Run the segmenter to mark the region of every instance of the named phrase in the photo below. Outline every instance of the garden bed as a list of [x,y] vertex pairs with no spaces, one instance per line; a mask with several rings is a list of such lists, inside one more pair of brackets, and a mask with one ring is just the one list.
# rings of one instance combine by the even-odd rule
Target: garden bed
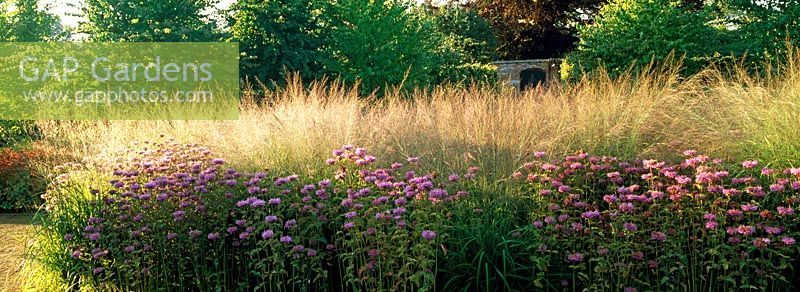
[[363,149],[348,145],[333,151],[324,168],[302,176],[275,171],[248,173],[229,168],[206,147],[170,142],[140,144],[105,173],[85,172],[77,165],[60,177],[48,195],[33,253],[45,278],[57,281],[55,289],[90,287],[98,289],[149,290],[269,289],[290,291],[409,290],[611,290],[644,291],[765,289],[788,291],[795,289],[800,220],[795,211],[800,205],[800,168],[773,169],[752,161],[729,163],[687,150],[677,163],[654,160],[625,161],[609,156],[594,156],[581,152],[560,159],[539,151],[507,179],[487,185],[476,166],[459,173],[441,174],[415,156],[396,163],[383,162]]

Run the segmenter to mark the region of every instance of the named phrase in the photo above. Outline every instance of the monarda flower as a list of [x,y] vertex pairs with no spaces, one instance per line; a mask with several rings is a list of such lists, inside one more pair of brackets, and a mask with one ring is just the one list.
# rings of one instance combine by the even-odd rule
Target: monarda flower
[[636,225],[632,223],[627,223],[627,222],[623,224],[623,228],[629,231],[636,231],[638,229]]
[[662,232],[656,231],[652,232],[651,233],[651,239],[657,241],[662,241],[666,240],[666,234]]
[[741,163],[742,167],[747,168],[745,169],[750,169],[755,167],[758,165],[758,161],[754,160],[749,160]]
[[748,236],[753,234],[755,230],[755,228],[751,226],[740,225],[740,226],[736,228],[736,231],[738,234]]
[[778,214],[782,216],[789,216],[794,214],[794,209],[790,207],[778,206],[777,209]]
[[756,247],[760,249],[764,249],[765,248],[770,244],[771,240],[767,238],[757,238],[753,240],[753,245]]
[[436,232],[429,230],[423,230],[421,233],[421,237],[427,240],[432,240],[437,236]]
[[577,252],[569,255],[568,255],[567,259],[568,261],[576,263],[581,262],[584,260],[584,255],[580,253]]
[[782,228],[778,227],[766,226],[768,227],[764,227],[765,232],[771,235],[777,235],[779,234],[783,231]]

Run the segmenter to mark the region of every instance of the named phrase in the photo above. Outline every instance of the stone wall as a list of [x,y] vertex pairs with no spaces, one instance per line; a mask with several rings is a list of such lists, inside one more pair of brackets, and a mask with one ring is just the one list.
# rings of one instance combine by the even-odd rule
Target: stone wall
[[547,83],[554,82],[558,82],[560,79],[560,71],[561,59],[536,59],[534,60],[519,60],[501,61],[493,62],[493,64],[497,66],[497,74],[498,80],[519,89],[521,77],[520,75],[523,70],[536,68],[543,70],[547,75]]

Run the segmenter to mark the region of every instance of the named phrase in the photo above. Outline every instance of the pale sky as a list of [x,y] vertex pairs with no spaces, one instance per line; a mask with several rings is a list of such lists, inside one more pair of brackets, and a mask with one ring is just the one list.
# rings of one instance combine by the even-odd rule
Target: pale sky
[[[80,14],[79,6],[84,2],[81,0],[42,0],[40,3],[44,5],[50,5],[50,11],[61,18],[62,24],[66,27],[76,27],[81,18],[76,16],[71,16],[68,14]],[[226,9],[237,0],[219,0],[219,2],[216,6],[216,9]],[[434,0],[433,3],[442,2],[448,2],[445,0]],[[415,0],[419,3],[426,2],[423,0]],[[146,1],[159,1],[157,0],[143,0]]]
[[[45,5],[50,5],[50,11],[61,18],[62,23],[64,26],[75,27],[80,20],[80,17],[72,16],[67,14],[79,14],[80,11],[78,7],[84,2],[80,0],[42,0],[41,3]],[[226,9],[236,0],[220,0],[216,7],[218,9]],[[157,0],[144,0],[147,1],[159,1]]]

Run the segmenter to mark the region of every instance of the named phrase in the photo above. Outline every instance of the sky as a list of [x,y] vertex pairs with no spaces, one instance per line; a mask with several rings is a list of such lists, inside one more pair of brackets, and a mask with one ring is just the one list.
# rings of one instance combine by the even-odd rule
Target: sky
[[[83,1],[79,0],[42,0],[42,4],[50,6],[49,12],[50,11],[61,18],[62,23],[64,26],[75,27],[80,20],[80,17],[69,15],[72,14],[77,14],[80,12],[79,7]],[[218,9],[226,9],[236,0],[220,0],[216,7]],[[157,0],[148,0],[151,1],[159,1]]]
[[[42,4],[51,6],[50,7],[49,11],[61,18],[62,24],[66,27],[76,27],[81,18],[69,14],[76,14],[80,13],[79,6],[82,2],[81,0],[42,0]],[[219,0],[219,3],[216,5],[216,9],[226,9],[237,0]],[[417,0],[417,2],[424,2],[424,0]],[[144,0],[147,1],[159,1],[157,0]],[[434,3],[439,2],[435,0]]]

